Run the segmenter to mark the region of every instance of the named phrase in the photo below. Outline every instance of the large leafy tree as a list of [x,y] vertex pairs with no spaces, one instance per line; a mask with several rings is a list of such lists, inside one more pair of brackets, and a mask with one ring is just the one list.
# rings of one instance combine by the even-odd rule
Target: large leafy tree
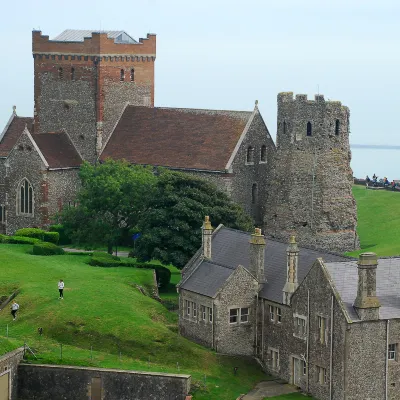
[[128,231],[133,227],[137,225],[147,209],[151,199],[155,194],[157,178],[154,174],[152,169],[139,166],[132,166],[125,161],[118,161],[108,160],[101,164],[93,165],[86,163],[82,164],[79,175],[83,186],[78,195],[78,206],[74,208],[65,208],[61,215],[61,220],[64,225],[67,234],[76,242],[94,244],[107,244],[110,252],[112,246],[124,231]]
[[156,194],[151,199],[146,213],[141,215],[139,226],[143,236],[137,241],[136,254],[140,259],[157,259],[165,263],[171,263],[181,269],[201,245],[201,225],[205,215],[209,215],[213,225],[217,226],[221,223],[229,227],[250,231],[253,225],[251,218],[223,192],[219,191],[213,184],[192,175],[164,170],[159,174],[156,189]]

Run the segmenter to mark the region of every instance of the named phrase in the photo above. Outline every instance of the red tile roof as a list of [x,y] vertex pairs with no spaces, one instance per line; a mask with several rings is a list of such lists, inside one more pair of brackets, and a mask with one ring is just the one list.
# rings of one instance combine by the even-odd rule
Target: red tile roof
[[102,153],[100,159],[105,160],[106,158],[125,159],[134,164],[145,164],[188,169],[217,170],[224,170],[227,163],[250,117],[253,112],[205,110],[189,109],[155,108],[136,106],[128,106],[124,112]]
[[43,155],[49,165],[50,168],[57,168],[78,167],[82,164],[82,160],[76,149],[73,145],[68,135],[64,132],[41,133],[32,135],[33,138]]
[[12,121],[0,142],[0,157],[7,157],[9,153],[12,149],[17,141],[19,137],[24,130],[26,124],[29,131],[31,131],[33,120],[33,118],[29,117],[22,117],[14,116]]

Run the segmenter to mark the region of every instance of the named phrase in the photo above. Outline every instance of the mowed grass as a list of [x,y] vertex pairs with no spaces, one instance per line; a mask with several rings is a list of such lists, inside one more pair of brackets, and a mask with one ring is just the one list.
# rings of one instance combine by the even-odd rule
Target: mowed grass
[[[32,246],[0,244],[0,295],[9,294],[10,290],[17,288],[21,291],[16,298],[20,308],[17,320],[13,323],[8,306],[0,312],[0,349],[3,353],[26,343],[31,347],[41,363],[53,363],[191,374],[193,379],[194,400],[212,399],[231,400],[248,391],[266,376],[252,360],[220,356],[178,335],[177,330],[178,315],[168,311],[162,304],[140,293],[135,284],[150,289],[153,280],[152,271],[132,268],[103,268],[88,266],[88,256],[69,255],[45,257],[28,254]],[[57,282],[60,278],[65,280],[64,300],[58,300]],[[172,287],[163,296],[174,299]],[[175,270],[172,276],[175,283],[179,278],[179,272]],[[239,367],[237,376],[232,375],[234,366]],[[5,338],[7,324],[9,328],[9,341]],[[38,327],[43,327],[43,336],[38,335]]]
[[374,252],[381,256],[387,256],[400,255],[400,193],[384,190],[366,190],[364,186],[353,185],[353,194],[356,200],[357,204],[358,224],[357,231],[360,238],[361,250],[346,254],[356,256],[363,252]]

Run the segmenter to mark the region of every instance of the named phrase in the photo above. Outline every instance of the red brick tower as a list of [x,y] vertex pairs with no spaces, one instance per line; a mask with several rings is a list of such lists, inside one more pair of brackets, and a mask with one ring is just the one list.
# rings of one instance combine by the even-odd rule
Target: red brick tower
[[102,147],[108,138],[126,103],[141,105],[154,106],[154,65],[156,54],[156,35],[148,34],[146,39],[139,39],[138,43],[123,31],[115,31],[99,32],[67,30],[51,41],[48,36],[43,36],[40,31],[33,31],[32,40],[34,63],[34,99],[35,103],[34,124],[34,133],[65,130],[69,135],[83,158],[90,162],[94,162]]

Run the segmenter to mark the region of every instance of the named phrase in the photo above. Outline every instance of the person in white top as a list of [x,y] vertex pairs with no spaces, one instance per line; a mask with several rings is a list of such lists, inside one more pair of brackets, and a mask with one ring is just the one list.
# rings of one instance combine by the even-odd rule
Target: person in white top
[[59,295],[59,299],[63,299],[63,292],[64,286],[64,282],[61,278],[60,281],[58,283]]
[[16,314],[19,308],[19,306],[14,300],[11,306],[11,313],[13,317],[14,322],[16,319]]

